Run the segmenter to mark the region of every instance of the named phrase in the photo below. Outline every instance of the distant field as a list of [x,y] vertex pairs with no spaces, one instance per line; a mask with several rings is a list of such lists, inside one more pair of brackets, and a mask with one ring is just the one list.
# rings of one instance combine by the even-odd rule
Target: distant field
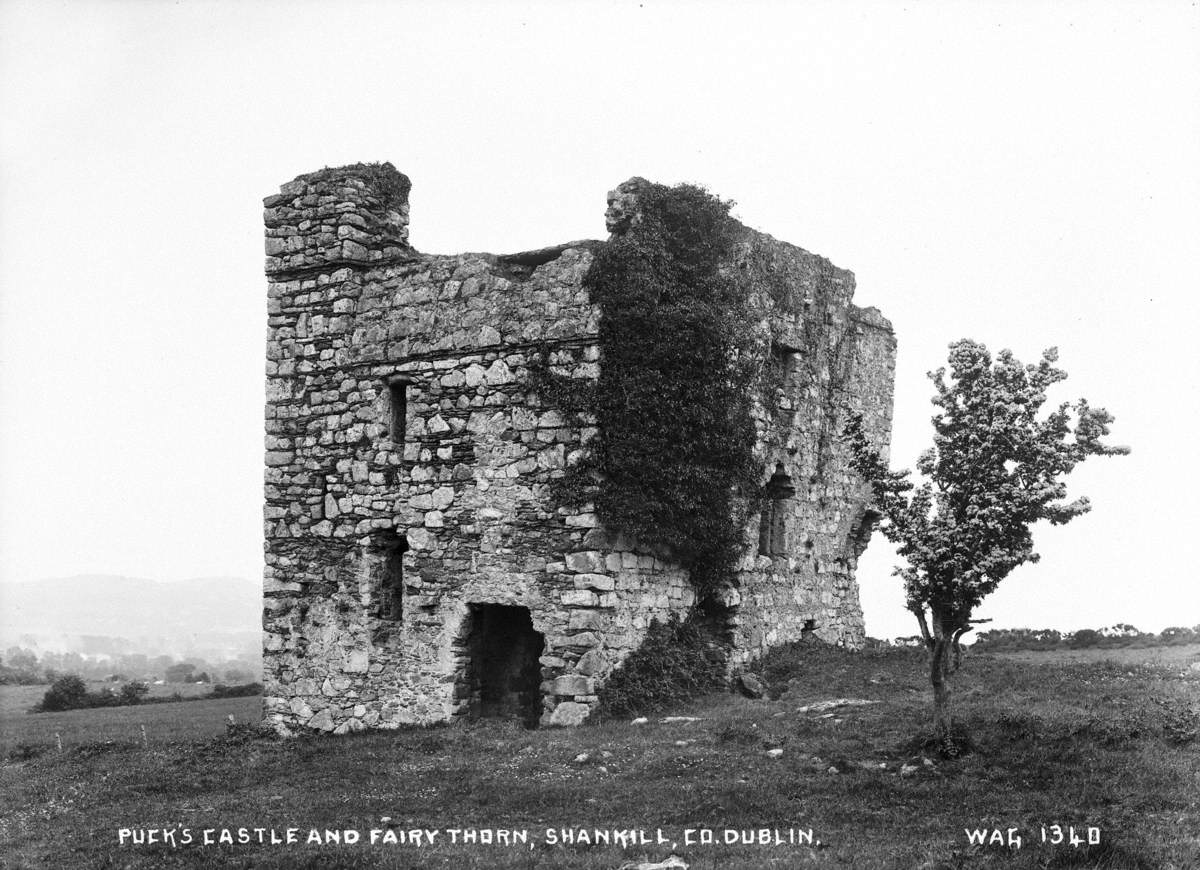
[[1035,651],[1031,650],[994,652],[987,653],[1008,660],[1050,664],[1057,663],[1087,663],[1110,662],[1144,665],[1185,666],[1200,660],[1200,643],[1174,646],[1133,647],[1123,648],[1094,648]]
[[[10,713],[25,712],[39,702],[50,686],[46,684],[28,686],[0,685],[0,717]],[[177,692],[185,698],[205,695],[213,688],[209,684],[166,684],[150,686],[149,697],[169,697]],[[103,681],[87,681],[88,692],[97,692],[105,688],[119,690],[123,684]]]
[[[224,734],[226,719],[231,713],[239,722],[258,721],[261,716],[261,698],[256,696],[213,700],[140,705],[33,714],[26,712],[45,692],[47,686],[0,686],[0,758],[20,744],[53,744],[58,732],[65,746],[102,741],[140,741],[141,725],[146,725],[148,742],[153,743],[200,739]],[[156,687],[182,690],[180,694],[202,694],[209,690],[207,686]]]

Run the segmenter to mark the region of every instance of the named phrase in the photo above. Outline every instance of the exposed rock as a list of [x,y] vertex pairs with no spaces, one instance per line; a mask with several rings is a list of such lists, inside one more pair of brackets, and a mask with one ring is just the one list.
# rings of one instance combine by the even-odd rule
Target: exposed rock
[[560,702],[555,708],[547,723],[556,726],[576,726],[582,724],[589,714],[591,709],[588,704],[572,702]]
[[594,688],[594,681],[590,678],[580,675],[565,675],[557,678],[553,683],[553,694],[565,696],[586,695],[593,693]]
[[740,692],[747,697],[754,699],[759,699],[764,697],[767,693],[768,689],[765,683],[753,674],[749,673],[743,673],[738,676],[737,683]]
[[330,731],[334,729],[334,722],[330,708],[323,708],[309,719],[305,724],[308,728],[321,731]]
[[648,861],[640,862],[627,862],[619,866],[619,870],[688,870],[689,865],[684,862],[683,859],[675,855],[672,855],[663,861],[659,862],[652,862]]
[[[877,704],[881,702],[874,700],[870,700],[843,698],[829,700],[818,702],[797,708],[796,712],[801,714],[821,712],[845,706],[859,706]],[[827,714],[822,718],[830,718],[835,714]]]

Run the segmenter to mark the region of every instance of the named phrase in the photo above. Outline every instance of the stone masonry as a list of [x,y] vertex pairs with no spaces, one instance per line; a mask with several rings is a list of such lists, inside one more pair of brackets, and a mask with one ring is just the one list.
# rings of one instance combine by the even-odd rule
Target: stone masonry
[[[744,529],[747,546],[734,583],[698,602],[686,571],[667,557],[606,532],[590,509],[562,507],[551,495],[551,483],[588,450],[596,421],[553,408],[531,385],[530,366],[547,357],[552,371],[578,379],[596,379],[604,360],[596,340],[599,312],[581,283],[600,241],[581,241],[509,256],[420,254],[408,244],[408,179],[387,164],[328,169],[301,176],[264,201],[268,284],[264,617],[265,718],[277,731],[347,731],[443,721],[459,716],[515,716],[532,723],[574,725],[586,719],[606,678],[641,641],[652,621],[698,611],[731,646],[730,668],[740,668],[769,648],[808,635],[853,647],[863,642],[863,624],[853,572],[875,519],[839,436],[849,412],[862,412],[873,441],[885,451],[890,435],[895,342],[890,325],[877,311],[853,306],[854,275],[808,252],[749,229],[730,268],[740,277],[757,315],[764,370],[775,379],[755,412],[767,496]],[[608,229],[620,234],[637,218],[638,178],[609,193]]]

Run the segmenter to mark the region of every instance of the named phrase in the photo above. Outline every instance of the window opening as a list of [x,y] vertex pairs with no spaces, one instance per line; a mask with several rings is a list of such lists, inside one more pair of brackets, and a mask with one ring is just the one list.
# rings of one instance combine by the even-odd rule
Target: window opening
[[389,398],[390,424],[389,428],[391,440],[396,444],[404,443],[407,424],[408,389],[415,384],[410,378],[403,376],[393,376],[387,383]]
[[370,553],[373,563],[372,570],[375,590],[373,616],[380,621],[375,640],[381,640],[389,634],[394,626],[402,623],[404,610],[404,582],[403,555],[409,548],[406,536],[391,530],[386,530],[375,537]]
[[782,463],[778,463],[775,472],[765,487],[765,499],[760,528],[759,555],[778,556],[787,554],[786,519],[791,505],[790,500],[795,494],[795,489],[790,478],[784,470]]

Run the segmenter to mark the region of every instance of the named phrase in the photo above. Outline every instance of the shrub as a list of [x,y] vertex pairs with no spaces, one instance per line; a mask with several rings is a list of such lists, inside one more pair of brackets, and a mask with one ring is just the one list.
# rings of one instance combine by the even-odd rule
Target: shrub
[[120,692],[121,705],[135,705],[140,703],[142,696],[146,695],[149,691],[149,687],[146,683],[138,681],[131,681],[122,686]]
[[53,748],[49,743],[21,742],[9,747],[5,755],[5,759],[10,762],[20,762],[32,760],[43,756]]
[[246,684],[230,686],[222,684],[216,684],[207,696],[213,698],[222,698],[252,696],[261,694],[263,690],[263,684],[256,682],[246,683]]
[[1200,735],[1200,707],[1184,698],[1156,698],[1155,702],[1161,711],[1161,728],[1163,739],[1177,745],[1185,745],[1196,741]]
[[1082,629],[1071,635],[1069,642],[1070,647],[1075,648],[1087,648],[1096,646],[1099,642],[1102,636],[1096,630],[1090,629]]
[[89,706],[86,683],[77,675],[69,674],[60,677],[55,680],[50,689],[45,692],[42,700],[35,710],[48,712],[74,709]]
[[641,647],[631,654],[612,675],[599,693],[598,718],[635,716],[655,712],[684,703],[724,685],[726,650],[692,620],[682,622],[675,616],[668,622],[656,622],[651,625]]

